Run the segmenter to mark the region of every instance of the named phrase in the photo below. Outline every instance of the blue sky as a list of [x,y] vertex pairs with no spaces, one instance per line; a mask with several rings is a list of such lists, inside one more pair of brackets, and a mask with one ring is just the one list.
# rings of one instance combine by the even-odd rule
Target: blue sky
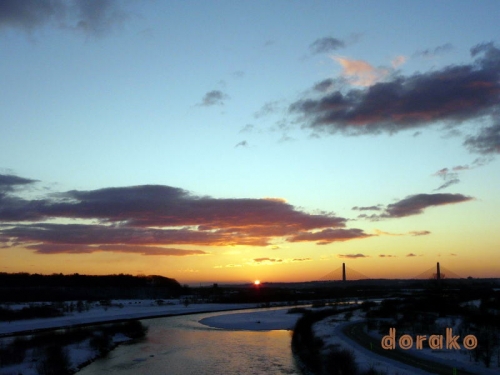
[[[0,238],[5,272],[156,273],[186,281],[226,281],[259,278],[277,281],[283,279],[312,280],[338,267],[344,257],[356,263],[352,266],[373,277],[410,277],[416,256],[422,271],[441,259],[462,275],[493,276],[500,264],[475,265],[476,254],[490,258],[497,252],[500,207],[498,161],[500,147],[498,23],[500,8],[498,1],[376,1],[326,2],[310,1],[237,2],[229,1],[1,1],[0,6],[1,89],[0,141]],[[195,232],[227,233],[227,226],[210,221],[248,199],[258,208],[268,198],[280,199],[276,211],[310,220],[313,214],[323,219],[342,218],[342,226],[306,226],[285,234],[276,232],[262,244],[197,242],[108,240],[79,242],[75,233],[47,239],[33,234],[37,225],[59,223],[54,233],[66,233],[70,224],[100,225],[103,231],[115,226],[133,230],[182,229],[187,225]],[[176,188],[191,194],[187,204],[176,190],[167,189],[154,199],[159,208],[174,196],[188,206],[175,214],[185,218],[195,202],[219,207],[193,221],[159,222],[134,226],[137,212],[127,212],[128,205],[141,206],[136,194],[147,194],[144,184]],[[123,212],[112,219],[108,210],[80,209],[99,195],[104,207],[118,194],[123,193]],[[166,247],[201,253],[144,256]],[[38,214],[22,218],[20,214],[37,203],[40,207]],[[269,206],[253,218],[267,223]],[[341,228],[351,233],[348,241],[332,231]],[[60,201],[74,202],[75,206],[55,210]],[[167,211],[150,215],[173,216]]]

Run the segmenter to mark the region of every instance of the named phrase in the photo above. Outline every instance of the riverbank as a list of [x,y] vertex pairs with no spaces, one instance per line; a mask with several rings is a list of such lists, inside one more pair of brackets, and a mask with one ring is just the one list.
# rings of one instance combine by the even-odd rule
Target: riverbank
[[249,309],[260,307],[255,304],[191,304],[186,306],[177,300],[173,301],[168,301],[158,304],[156,300],[114,300],[108,305],[101,305],[97,303],[93,304],[89,310],[70,313],[63,316],[51,318],[44,318],[3,322],[0,326],[0,337],[27,335],[55,329],[67,328],[130,320],[146,319],[207,312],[215,312],[233,310]]
[[62,375],[73,374],[98,358],[105,356],[118,345],[124,342],[143,338],[147,332],[147,327],[137,320],[118,323],[111,323],[90,327],[83,327],[63,329],[26,336],[3,338],[0,348],[0,375],[12,374],[35,375],[44,375],[55,374]]
[[[114,325],[118,326],[123,323],[147,319],[211,312],[256,308],[256,304],[191,304],[187,306],[177,301],[163,301],[159,305],[157,300],[114,300],[105,305],[94,303],[88,310],[70,313],[63,316],[51,318],[45,318],[4,322],[0,326],[0,347],[3,351],[0,361],[0,375],[20,374],[27,375],[34,375],[48,373],[43,367],[59,364],[63,364],[67,371],[61,373],[69,374],[74,373],[95,360],[104,356],[119,345],[139,337],[133,334],[127,334],[118,330],[111,334],[109,327]],[[63,342],[57,349],[51,344],[55,342]],[[22,305],[14,305],[13,308],[22,308]],[[61,336],[68,337],[61,341]],[[81,334],[87,332],[86,336]]]

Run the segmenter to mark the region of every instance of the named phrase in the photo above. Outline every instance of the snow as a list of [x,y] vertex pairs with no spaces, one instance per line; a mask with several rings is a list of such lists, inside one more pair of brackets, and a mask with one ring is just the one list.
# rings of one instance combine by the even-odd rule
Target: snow
[[254,304],[192,304],[185,306],[179,303],[173,305],[169,304],[159,305],[153,300],[116,300],[112,302],[112,306],[94,306],[88,311],[77,312],[69,313],[61,317],[20,320],[8,322],[3,322],[0,326],[0,336],[24,332],[29,333],[34,330],[49,329],[95,323],[108,322],[119,320],[134,319],[139,319],[184,314],[253,308],[258,307]]
[[[160,305],[154,300],[113,300],[109,306],[102,306],[95,304],[87,311],[69,313],[60,317],[3,322],[0,326],[0,336],[5,336],[17,334],[30,334],[37,330],[63,328],[84,324],[98,323],[129,319],[136,319],[196,313],[255,308],[255,304],[192,304],[185,306],[177,302],[168,301]],[[98,353],[90,347],[90,339],[78,343],[67,345],[66,348],[71,366],[75,370],[86,363],[90,362],[98,357]],[[20,374],[27,375],[37,375],[37,354],[29,349],[22,363],[4,366],[0,370],[0,375]],[[113,336],[112,341],[116,344],[131,340],[126,336],[120,333]],[[13,337],[5,337],[0,340],[0,344],[7,345],[13,341]],[[22,305],[8,306],[11,308],[20,309],[26,306]]]
[[[348,322],[342,321],[336,321],[342,319],[342,314],[333,318],[330,317],[318,322],[313,325],[314,334],[325,342],[325,347],[331,346],[335,346],[354,351],[356,362],[361,371],[365,371],[371,368],[389,375],[426,375],[430,373],[375,354],[359,345],[342,334],[342,329]],[[349,322],[362,321],[361,313],[359,310],[353,311],[353,316]]]
[[303,314],[287,314],[289,308],[278,308],[273,310],[264,311],[244,312],[219,315],[202,319],[200,323],[216,328],[235,330],[250,330],[254,331],[269,330],[292,330],[294,327],[296,322]]
[[[462,336],[457,342],[462,348],[461,350],[451,350],[447,349],[437,350],[433,350],[429,348],[417,349],[415,346],[408,350],[409,354],[419,357],[438,362],[477,374],[491,375],[500,373],[500,368],[497,364],[495,358],[491,362],[490,368],[486,368],[483,362],[475,362],[471,357],[471,350],[463,348],[462,343]],[[452,318],[439,318],[436,322],[442,329],[443,337],[445,334],[445,328],[449,327],[453,329],[454,335],[457,334],[460,319],[455,319],[455,325],[452,324],[454,319]],[[369,331],[368,333],[377,340],[380,341],[383,335],[373,331]],[[448,321],[449,325],[443,325],[447,323]]]
[[[187,307],[179,303],[158,305],[154,300],[129,300],[125,301],[114,301],[111,307],[94,306],[88,311],[71,313],[61,317],[10,322],[0,325],[0,335],[4,335],[35,330],[128,319],[136,319],[204,312],[215,312],[228,310],[257,308],[254,304],[192,304]],[[342,319],[343,315],[327,318],[313,325],[315,336],[322,338],[325,343],[325,347],[337,345],[354,351],[358,366],[363,370],[372,368],[390,375],[424,375],[429,373],[378,355],[360,346],[342,334],[342,327],[346,324],[364,319],[361,311],[356,310],[350,322],[336,321]],[[281,307],[255,311],[235,312],[220,314],[199,320],[202,324],[219,329],[240,330],[291,330],[302,314],[287,314],[289,308]],[[486,369],[483,364],[470,361],[469,350],[433,350],[427,349],[421,350],[411,349],[411,354],[442,362],[478,374],[490,375],[499,373],[499,369],[494,362],[491,369]],[[91,349],[87,341],[68,346],[68,352],[73,369],[97,357],[97,353]],[[8,366],[0,369],[0,375],[21,373],[25,375],[37,374],[33,353],[29,352],[25,361],[21,364]],[[456,327],[460,323],[460,319],[446,320],[438,321],[439,325]],[[119,334],[112,338],[117,343],[129,340],[126,336]],[[382,334],[370,332],[376,340],[381,340]],[[13,339],[6,336],[3,340],[4,344]]]
[[[334,318],[330,317],[316,323],[313,327],[315,335],[325,341],[325,347],[338,345],[345,349],[354,350],[356,361],[360,369],[364,371],[373,368],[378,371],[384,372],[388,375],[395,375],[430,374],[428,372],[409,366],[399,362],[376,354],[359,345],[347,337],[342,332],[343,327],[349,322],[335,321],[335,319],[340,320],[341,316]],[[491,368],[485,368],[484,364],[470,361],[470,351],[465,349],[460,350],[431,350],[430,348],[418,350],[415,347],[407,351],[412,355],[438,362],[461,369],[477,374],[489,375],[500,374],[499,368],[492,362]],[[452,318],[444,318],[438,321],[439,325],[450,324],[449,327],[456,327],[461,320]],[[362,321],[364,317],[362,312],[358,310],[354,314],[350,322]],[[384,335],[369,330],[369,334],[379,343]],[[455,319],[455,326],[451,325]]]

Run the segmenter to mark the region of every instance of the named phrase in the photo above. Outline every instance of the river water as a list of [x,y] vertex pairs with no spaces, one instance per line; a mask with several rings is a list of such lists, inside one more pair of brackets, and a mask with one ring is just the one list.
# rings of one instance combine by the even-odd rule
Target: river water
[[167,375],[208,374],[212,375],[237,374],[246,375],[255,374],[301,374],[295,358],[290,350],[291,331],[234,331],[212,328],[197,322],[203,318],[228,313],[207,313],[145,320],[141,322],[149,328],[146,338],[134,343],[120,345],[105,358],[99,359],[80,371],[79,375],[117,374],[124,375],[132,374]]

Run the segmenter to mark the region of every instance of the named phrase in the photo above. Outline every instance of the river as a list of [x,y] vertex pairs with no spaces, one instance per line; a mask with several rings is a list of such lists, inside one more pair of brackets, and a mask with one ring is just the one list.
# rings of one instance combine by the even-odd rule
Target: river
[[202,318],[229,313],[207,313],[145,320],[141,322],[148,327],[147,337],[134,343],[120,345],[107,356],[92,363],[80,371],[78,375],[127,374],[169,375],[208,374],[212,375],[237,374],[246,375],[255,374],[301,374],[295,358],[290,350],[291,331],[278,330],[274,331],[234,331],[212,328],[199,323]]

